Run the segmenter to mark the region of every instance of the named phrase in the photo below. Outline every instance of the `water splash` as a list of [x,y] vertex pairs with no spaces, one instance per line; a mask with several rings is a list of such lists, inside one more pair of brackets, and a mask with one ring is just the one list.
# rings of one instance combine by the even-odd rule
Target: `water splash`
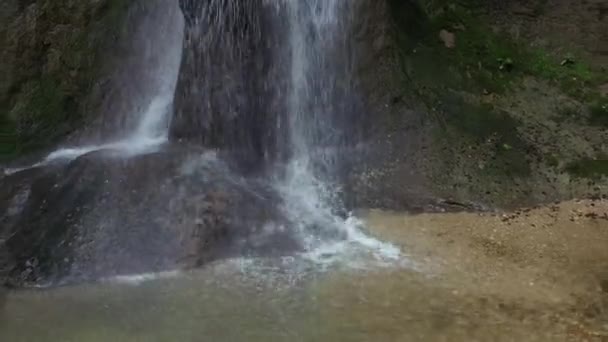
[[118,153],[120,156],[127,157],[157,151],[168,139],[167,121],[169,117],[171,101],[167,93],[153,99],[148,108],[141,116],[140,122],[137,128],[124,139],[102,144],[61,148],[50,153],[41,161],[29,166],[17,168],[11,168],[4,170],[5,175],[10,175],[28,169],[45,166],[55,162],[68,162],[90,153],[98,151],[107,150]]
[[102,282],[116,284],[128,285],[135,286],[152,281],[173,278],[175,278],[181,275],[180,271],[174,270],[176,271],[168,271],[152,273],[147,273],[127,275],[121,275],[107,278],[100,281]]
[[[183,20],[177,4],[172,1],[162,5],[157,11],[162,9],[166,10],[162,22],[156,23],[152,21],[159,18],[153,16],[142,26],[134,39],[133,49],[141,49],[146,51],[139,52],[148,63],[138,72],[145,74],[137,85],[138,90],[137,96],[121,100],[130,103],[124,104],[124,108],[143,108],[143,110],[131,110],[127,112],[113,113],[103,113],[103,115],[123,120],[121,127],[111,125],[116,132],[112,132],[106,137],[107,143],[63,147],[51,152],[39,162],[25,167],[5,169],[4,173],[8,175],[28,169],[47,165],[57,162],[68,162],[86,154],[103,150],[110,150],[120,156],[130,156],[147,153],[154,152],[168,140],[169,121],[173,110],[173,99],[177,81],[182,51]],[[127,88],[137,82],[128,80],[121,85]],[[128,93],[128,89],[123,90]]]
[[[289,156],[286,167],[275,175],[277,188],[284,200],[283,209],[304,247],[303,258],[322,267],[345,261],[354,266],[362,265],[359,255],[369,255],[380,264],[393,262],[403,257],[398,248],[365,235],[363,225],[354,217],[346,215],[339,194],[339,188],[333,180],[340,157],[336,151],[353,133],[353,124],[358,121],[357,112],[351,107],[352,85],[352,50],[349,45],[351,25],[357,0],[275,0],[276,4],[273,29],[287,23],[287,39],[275,38],[285,45],[270,49],[279,66],[277,83],[269,82],[274,87],[289,86],[276,93],[285,95],[285,113],[273,113],[286,121],[286,140],[281,145],[285,149],[277,154]],[[174,53],[175,49],[167,49],[166,55],[159,56],[165,67],[150,70],[159,74],[160,82],[154,84],[140,101],[144,104],[145,110],[133,114],[138,122],[126,135],[102,144],[63,148],[53,152],[35,166],[40,166],[55,162],[68,161],[98,150],[112,150],[123,156],[152,152],[167,141],[169,118],[179,70],[180,54]],[[225,81],[224,68],[213,65],[204,65],[207,72],[213,68],[213,73],[198,73],[206,76],[202,87],[195,87],[196,92],[187,94],[195,98],[210,87],[210,81],[219,82]],[[211,35],[224,34],[233,27],[220,19],[225,13],[217,9],[206,13],[220,13],[209,18],[210,25],[217,25],[220,29],[206,31]],[[229,1],[236,9],[250,11],[255,2],[247,2],[245,8],[237,7],[241,2]],[[183,172],[193,172],[201,167],[196,161],[184,168]],[[207,119],[210,113],[196,111],[196,119]],[[222,38],[217,36],[210,40],[202,39],[199,43],[211,44]],[[228,110],[238,99],[234,96],[229,96]],[[126,277],[126,281],[140,281],[140,276]],[[233,54],[240,58],[242,50],[237,47]],[[227,45],[236,44],[229,39],[243,38],[237,35],[228,39]],[[220,111],[229,118],[231,111]],[[259,113],[246,106],[248,112]],[[199,129],[199,125],[187,124]],[[204,155],[203,165],[208,161]],[[201,127],[210,124],[204,121]],[[244,125],[250,132],[251,126]],[[200,46],[206,50],[210,46]],[[253,36],[259,33],[254,29]],[[211,4],[221,3],[217,0]]]
[[346,135],[352,134],[352,122],[357,120],[356,113],[349,104],[352,94],[352,57],[354,53],[349,43],[349,34],[358,1],[322,0],[312,0],[306,1],[286,0],[289,23],[289,43],[290,53],[286,62],[290,65],[290,87],[287,108],[288,135],[287,154],[291,156],[285,171],[279,178],[278,187],[285,201],[284,210],[293,223],[306,251],[305,258],[320,264],[329,265],[337,261],[353,257],[352,252],[361,249],[372,253],[375,259],[382,262],[396,261],[402,256],[397,247],[379,241],[363,233],[363,224],[354,217],[337,214],[344,209],[339,197],[339,187],[330,181],[336,172],[336,165],[339,161],[336,153],[325,153],[344,143]]

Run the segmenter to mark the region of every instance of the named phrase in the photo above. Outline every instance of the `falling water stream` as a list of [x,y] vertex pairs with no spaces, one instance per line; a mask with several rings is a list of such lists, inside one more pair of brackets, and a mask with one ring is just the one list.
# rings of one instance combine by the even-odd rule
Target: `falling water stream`
[[[0,342],[87,342],[370,341],[566,341],[587,331],[572,323],[574,298],[569,287],[589,275],[564,277],[560,243],[555,243],[557,264],[544,264],[552,252],[522,265],[518,252],[543,250],[546,231],[542,227],[542,238],[518,245],[519,237],[497,243],[495,236],[514,232],[510,222],[471,214],[468,221],[457,215],[442,226],[433,215],[419,220],[384,213],[368,216],[369,228],[342,203],[339,172],[348,146],[357,142],[362,110],[353,78],[357,55],[353,45],[353,29],[363,0],[181,0],[185,22],[175,0],[159,1],[162,24],[147,20],[133,46],[155,63],[140,66],[148,81],[138,85],[137,97],[126,97],[126,111],[105,113],[120,125],[101,142],[59,148],[31,167],[9,170],[6,180],[15,175],[14,197],[0,222],[18,226],[7,239],[0,235],[0,257],[16,258],[16,274],[8,274],[26,289],[0,293]],[[234,156],[252,159],[255,173],[224,161]],[[484,240],[469,224],[495,224]],[[591,239],[579,243],[583,251],[592,245],[605,252],[605,242]],[[31,244],[43,229],[48,240]],[[29,172],[37,177],[35,186],[28,187]],[[404,252],[417,250],[415,264]],[[44,270],[39,256],[52,258]],[[564,228],[564,240],[572,241],[571,231]],[[414,221],[424,229],[407,229]],[[100,153],[104,150],[113,150],[110,159]],[[128,86],[130,75],[123,75]]]
[[[265,341],[296,336],[322,318],[316,316],[315,280],[328,270],[345,267],[352,269],[405,265],[399,248],[365,235],[362,222],[346,213],[340,201],[339,188],[334,176],[339,159],[330,151],[346,143],[357,113],[350,101],[353,96],[349,43],[349,32],[357,1],[323,0],[277,0],[265,5],[276,10],[277,28],[286,24],[287,30],[281,49],[273,51],[277,84],[273,94],[279,94],[284,103],[275,117],[277,129],[287,133],[277,146],[266,146],[279,149],[277,155],[288,156],[269,177],[283,200],[278,205],[288,220],[290,229],[302,246],[303,254],[275,259],[232,259],[220,261],[194,273],[163,271],[158,273],[116,276],[97,284],[17,293],[9,297],[4,313],[11,317],[0,322],[0,339],[14,341],[46,340],[55,341],[136,341]],[[91,152],[109,149],[128,157],[153,152],[170,141],[169,116],[174,113],[173,104],[181,55],[173,41],[167,41],[158,51],[162,67],[150,68],[150,72],[158,72],[161,82],[147,90],[145,98],[139,99],[143,109],[135,113],[138,123],[125,135],[100,144],[63,148],[53,152],[32,167],[41,167],[56,162],[69,162]],[[219,318],[232,310],[237,298],[252,309],[231,317]],[[274,332],[264,325],[256,327],[258,320],[284,321]],[[158,323],[157,318],[173,324],[187,323],[181,332]],[[191,301],[187,309],[193,316],[179,320],[185,314],[182,300]],[[263,302],[276,291],[283,294],[280,299]],[[36,321],[37,326],[25,330],[23,324]],[[200,329],[191,327],[193,320],[200,322]],[[232,325],[239,327],[234,334],[227,330]],[[66,319],[60,324],[50,316]],[[117,334],[116,328],[122,325],[125,330]],[[251,294],[251,302],[240,295]],[[148,332],[139,335],[140,329]]]
[[[169,2],[159,1],[150,5],[156,13],[160,7],[165,12],[141,20],[129,42],[134,56],[141,58],[133,64],[140,70],[127,69],[117,71],[114,85],[122,95],[114,101],[124,102],[108,108],[107,112],[101,114],[105,126],[109,126],[108,132],[99,132],[102,136],[102,142],[63,145],[33,165],[8,169],[4,173],[11,174],[30,168],[41,167],[54,162],[69,162],[88,153],[103,150],[112,150],[126,156],[152,152],[168,141],[168,132],[169,122],[172,111],[173,100],[182,53],[181,44],[183,33],[183,22],[178,6]],[[131,91],[137,96],[130,96]]]
[[[337,259],[350,259],[359,248],[371,251],[378,260],[398,260],[400,253],[398,249],[363,234],[361,222],[346,212],[339,195],[339,185],[335,178],[340,161],[335,150],[348,143],[349,137],[355,135],[360,109],[352,104],[355,100],[352,77],[354,52],[350,45],[350,33],[355,18],[358,1],[322,0],[299,1],[291,0],[278,0],[255,5],[226,1],[211,2],[203,9],[206,20],[200,22],[212,26],[193,36],[200,41],[194,48],[203,52],[202,62],[213,59],[208,47],[218,45],[227,51],[222,57],[229,59],[271,59],[274,64],[269,66],[274,76],[259,84],[262,88],[270,88],[266,96],[280,95],[283,106],[244,108],[253,119],[248,123],[263,120],[256,111],[275,111],[273,118],[278,131],[287,132],[275,147],[270,143],[265,150],[276,149],[279,155],[287,156],[285,163],[271,177],[284,202],[280,205],[291,223],[291,229],[301,243],[307,257],[323,264],[331,263]],[[130,99],[138,103],[139,111],[125,114],[135,118],[135,124],[122,135],[110,137],[110,141],[100,144],[59,148],[31,167],[41,167],[54,162],[69,162],[89,153],[102,150],[112,150],[125,157],[154,152],[169,141],[169,125],[182,54],[178,31],[183,24],[170,14],[175,22],[172,28],[169,23],[156,27],[148,23],[151,34],[144,36],[144,42],[153,37],[161,37],[152,53],[156,64],[148,66],[147,73],[154,73],[153,82],[143,87],[142,98]],[[208,107],[215,99],[204,93],[213,93],[219,78],[225,77],[222,73],[232,73],[231,65],[203,64],[202,70],[182,68],[182,79],[202,80],[190,86],[189,100],[197,105],[192,124],[199,129],[201,135],[216,133],[205,129],[209,122],[199,122],[202,118],[217,120],[205,111],[222,110],[221,115],[231,116],[230,112],[244,111],[241,105],[234,107],[232,99],[244,96],[238,93],[241,88],[230,85],[227,91],[228,101],[223,103],[220,95],[214,95],[221,100],[216,108]],[[256,15],[253,9],[257,6],[267,13],[265,19],[273,24],[254,23],[253,33],[243,36],[247,39],[264,41],[265,37],[258,35],[266,33],[275,45],[266,47],[261,56],[249,57],[238,38],[232,38],[233,25],[243,25],[232,18],[242,14],[247,18]],[[272,31],[259,31],[258,26],[276,30],[285,27],[287,32],[282,36]],[[259,93],[255,93],[254,100],[245,103],[259,103]],[[263,134],[246,125],[244,129]],[[234,139],[228,134],[223,140]],[[24,169],[8,170],[13,173]],[[224,23],[221,16],[228,16]]]
[[[339,160],[329,147],[340,146],[355,126],[354,122],[359,114],[354,106],[348,104],[353,99],[352,52],[349,43],[357,1],[314,0],[310,1],[286,1],[289,27],[289,57],[285,64],[289,65],[289,91],[287,107],[290,159],[283,179],[279,180],[281,192],[285,198],[285,209],[294,220],[310,257],[318,260],[324,257],[339,255],[354,244],[375,251],[377,258],[397,259],[400,255],[398,249],[367,236],[361,231],[362,225],[356,218],[340,216],[339,211],[343,208],[338,195],[339,186],[332,180]],[[310,234],[310,227],[317,227],[320,232]]]

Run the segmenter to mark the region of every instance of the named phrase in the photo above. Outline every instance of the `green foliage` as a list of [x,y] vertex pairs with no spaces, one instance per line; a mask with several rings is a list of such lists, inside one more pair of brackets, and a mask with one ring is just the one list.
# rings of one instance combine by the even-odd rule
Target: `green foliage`
[[[481,0],[390,0],[391,11],[395,19],[396,33],[402,67],[409,85],[428,106],[431,112],[448,129],[453,128],[478,145],[494,144],[494,156],[490,166],[485,168],[485,172],[507,173],[513,175],[527,175],[530,171],[528,154],[533,148],[518,133],[519,122],[509,114],[487,105],[471,103],[485,95],[494,94],[499,96],[516,89],[528,77],[543,80],[559,88],[566,94],[584,103],[589,103],[590,123],[608,127],[607,105],[605,100],[598,100],[597,86],[606,82],[608,78],[606,71],[596,70],[575,55],[556,56],[542,49],[530,46],[527,41],[519,40],[490,26],[483,8],[488,2]],[[585,120],[576,120],[583,114],[578,108],[568,107],[556,113],[555,122],[575,120],[583,124]],[[602,163],[597,161],[585,161],[569,168],[574,172],[585,174],[592,170],[597,173]],[[442,30],[454,33],[455,43],[453,47],[446,46],[439,35]],[[533,2],[535,13],[540,14],[546,7],[546,0]],[[552,167],[560,165],[557,157],[553,156],[545,161]]]
[[[423,1],[391,0],[392,10],[398,29],[398,37],[406,64],[410,65],[409,71],[417,72],[411,77],[418,79],[421,74],[431,72],[426,78],[433,78],[435,82],[442,81],[449,87],[455,87],[474,92],[484,92],[501,93],[518,84],[524,76],[538,77],[554,83],[567,93],[581,99],[587,99],[594,96],[593,85],[597,85],[608,77],[606,73],[594,70],[588,65],[572,56],[553,56],[540,49],[532,48],[504,33],[498,32],[484,22],[484,15],[480,10],[482,4],[475,0],[450,1],[446,0],[429,0]],[[438,36],[441,29],[455,33],[456,43],[454,48],[445,48]],[[537,3],[539,9],[545,8],[542,1]]]

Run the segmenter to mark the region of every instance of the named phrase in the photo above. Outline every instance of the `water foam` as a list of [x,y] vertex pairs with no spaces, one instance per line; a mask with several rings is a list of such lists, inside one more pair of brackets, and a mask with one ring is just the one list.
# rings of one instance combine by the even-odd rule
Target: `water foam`
[[405,257],[399,248],[392,244],[378,240],[364,232],[364,224],[361,220],[350,214],[345,217],[336,214],[333,208],[341,205],[338,197],[336,187],[323,182],[311,172],[307,159],[293,161],[289,164],[286,177],[277,183],[279,192],[284,199],[283,210],[292,223],[294,231],[303,245],[305,252],[301,255],[305,259],[323,267],[328,267],[338,263],[347,263],[354,267],[362,267],[362,265],[387,265],[405,262]]
[[88,153],[103,150],[110,150],[118,152],[124,156],[129,156],[153,152],[168,141],[168,119],[172,102],[172,87],[166,87],[170,89],[164,89],[164,93],[153,98],[148,105],[146,110],[140,116],[140,121],[137,126],[126,138],[105,144],[66,148],[60,149],[51,153],[40,163],[36,166],[41,166],[59,160],[70,161]]
[[121,275],[102,279],[102,282],[117,284],[136,286],[140,285],[144,283],[153,281],[158,280],[174,278],[178,277],[182,273],[176,269],[172,271],[167,271],[151,273],[146,273],[127,275]]
[[61,148],[50,153],[41,161],[29,166],[17,168],[11,168],[4,170],[5,175],[10,175],[25,170],[45,166],[55,162],[68,162],[90,153],[105,150],[116,152],[119,156],[126,157],[155,152],[164,144],[168,141],[168,126],[169,118],[171,114],[174,90],[177,77],[177,69],[174,69],[174,76],[169,75],[165,76],[165,83],[161,85],[158,95],[154,96],[142,113],[138,113],[139,121],[136,127],[124,138],[101,144],[70,147]]
[[169,114],[167,109],[163,110],[160,109],[159,102],[167,103],[165,97],[158,99],[154,99],[148,110],[142,117],[142,121],[136,130],[125,139],[103,144],[81,146],[61,148],[50,153],[41,161],[29,166],[17,168],[11,168],[4,170],[5,175],[9,175],[33,168],[42,167],[55,162],[68,162],[90,153],[105,150],[116,152],[121,156],[126,157],[142,154],[155,152],[168,140],[166,131],[159,130],[161,122],[165,120]]
[[[106,142],[99,144],[87,144],[79,146],[62,147],[50,153],[40,161],[32,165],[4,170],[5,175],[9,175],[25,170],[44,166],[57,162],[68,162],[90,153],[103,150],[110,150],[118,155],[127,157],[135,155],[154,152],[168,140],[169,123],[182,54],[183,19],[177,3],[168,2],[162,13],[165,19],[160,22],[148,20],[134,34],[134,39],[131,43],[138,56],[152,65],[146,64],[142,72],[146,74],[142,79],[146,81],[137,83],[138,92],[139,96],[119,100],[129,102],[124,108],[145,108],[140,111],[112,112],[111,118],[123,118],[119,123],[134,122],[134,127],[116,127],[111,136],[105,137]],[[133,82],[125,82],[120,86],[129,87],[134,87]]]
[[339,188],[327,181],[333,170],[336,154],[331,147],[332,142],[340,140],[340,130],[347,130],[348,123],[331,118],[341,118],[339,111],[343,110],[342,102],[349,100],[343,95],[352,71],[340,56],[351,53],[346,42],[355,1],[345,2],[338,0],[320,0],[300,1],[286,1],[289,18],[289,46],[291,51],[286,62],[290,64],[290,85],[288,101],[289,146],[292,157],[284,174],[278,177],[277,187],[284,200],[283,210],[290,220],[305,250],[303,257],[319,265],[328,266],[338,262],[354,263],[358,255],[371,254],[373,260],[379,263],[391,263],[403,258],[400,249],[388,243],[382,242],[364,233],[363,223],[351,215],[344,217],[336,214],[335,208],[342,207],[338,193]]

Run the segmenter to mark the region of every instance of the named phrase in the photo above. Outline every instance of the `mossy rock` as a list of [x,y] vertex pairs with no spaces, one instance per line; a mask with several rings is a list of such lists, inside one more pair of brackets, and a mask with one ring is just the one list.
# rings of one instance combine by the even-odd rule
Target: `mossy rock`
[[[431,174],[431,183],[445,197],[454,196],[462,200],[487,200],[489,204],[508,206],[567,196],[583,196],[601,179],[603,161],[585,160],[575,163],[567,164],[587,151],[600,151],[604,149],[600,129],[608,124],[605,99],[600,96],[600,87],[608,81],[607,71],[588,61],[575,51],[551,50],[531,45],[529,40],[521,39],[507,31],[511,18],[498,15],[503,22],[497,22],[497,2],[469,0],[389,0],[390,12],[394,20],[394,38],[398,61],[403,71],[403,97],[412,97],[422,103],[426,113],[437,129],[430,139],[431,149],[425,156],[425,174]],[[525,6],[539,16],[547,9],[543,0]],[[566,172],[581,178],[592,178],[591,182],[585,181],[569,183]],[[526,93],[540,96],[522,96]]]
[[102,76],[102,66],[106,61],[107,47],[114,43],[124,27],[128,12],[133,3],[125,0],[81,1],[69,1],[59,2],[47,0],[36,0],[23,6],[11,23],[5,23],[9,28],[5,35],[12,37],[19,37],[7,40],[12,44],[7,47],[14,55],[14,60],[10,66],[11,76],[11,83],[6,92],[0,95],[0,131],[3,136],[0,146],[0,159],[6,160],[27,152],[48,146],[82,125],[83,119],[89,113],[82,110],[94,85]]
[[[593,67],[573,55],[555,56],[541,49],[528,46],[526,42],[516,40],[508,34],[497,30],[487,22],[484,4],[474,0],[449,1],[445,0],[390,0],[391,9],[397,29],[397,39],[407,73],[422,86],[436,85],[441,82],[443,87],[456,88],[471,92],[496,93],[500,94],[519,85],[523,78],[532,76],[550,81],[568,94],[585,101],[597,95],[597,86],[608,80],[608,72]],[[440,39],[439,34],[442,30],[452,32],[456,38],[453,48],[446,48]]]

